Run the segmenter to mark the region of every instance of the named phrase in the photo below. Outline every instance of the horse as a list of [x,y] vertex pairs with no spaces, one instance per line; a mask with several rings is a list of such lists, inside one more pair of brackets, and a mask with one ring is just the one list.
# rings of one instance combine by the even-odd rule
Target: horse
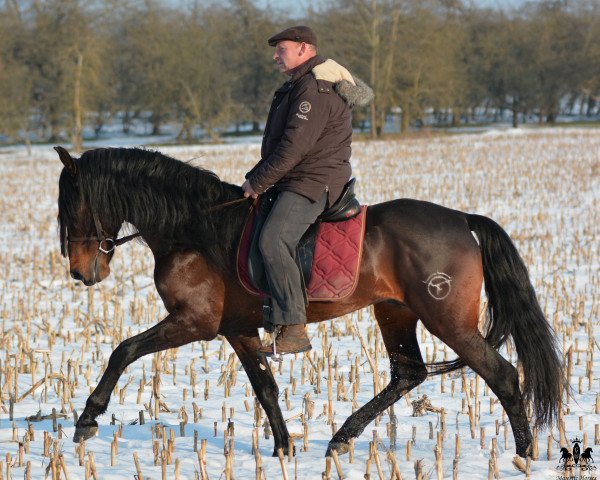
[[586,462],[586,464],[593,463],[594,463],[591,453],[594,450],[590,447],[589,447],[585,449],[585,451],[581,454],[581,458],[585,460]]
[[570,460],[571,460],[573,456],[568,450],[565,446],[560,449],[561,453],[561,457],[559,460],[560,463],[562,461],[566,466]]
[[[557,415],[561,394],[562,365],[554,333],[542,312],[525,265],[506,231],[486,216],[465,213],[428,202],[409,199],[398,199],[368,206],[358,283],[351,296],[336,302],[311,302],[307,308],[308,323],[326,321],[371,305],[390,359],[390,382],[375,397],[351,415],[331,438],[325,455],[347,453],[350,440],[360,435],[371,421],[429,376],[469,366],[486,381],[505,409],[513,431],[517,455],[528,456],[533,439],[525,406],[531,404],[532,422],[539,427],[551,424]],[[107,367],[77,421],[74,442],[92,437],[98,430],[97,417],[106,411],[113,390],[125,368],[144,355],[223,335],[234,349],[269,420],[276,450],[289,454],[289,434],[278,404],[278,387],[266,360],[258,357],[262,319],[262,300],[243,289],[235,273],[236,248],[250,205],[240,187],[221,181],[215,173],[149,150],[113,148],[88,150],[75,159],[63,147],[55,147],[64,166],[59,177],[58,214],[61,254],[69,259],[70,276],[90,287],[108,277],[115,247],[130,238],[115,239],[123,223],[131,224],[155,256],[154,283],[169,315],[153,327],[120,343],[111,354]],[[457,353],[457,360],[425,364],[416,338],[417,321]],[[524,372],[523,392],[516,368],[497,352],[511,336]],[[482,333],[478,326],[482,282],[488,298],[486,323]]]

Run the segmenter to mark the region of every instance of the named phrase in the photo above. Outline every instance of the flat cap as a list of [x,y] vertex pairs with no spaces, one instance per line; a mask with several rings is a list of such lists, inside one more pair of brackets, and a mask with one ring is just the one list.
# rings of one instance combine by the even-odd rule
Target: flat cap
[[268,39],[268,44],[271,46],[276,46],[279,41],[288,40],[296,42],[302,42],[316,46],[317,46],[317,37],[315,33],[311,28],[304,26],[295,26],[284,30]]

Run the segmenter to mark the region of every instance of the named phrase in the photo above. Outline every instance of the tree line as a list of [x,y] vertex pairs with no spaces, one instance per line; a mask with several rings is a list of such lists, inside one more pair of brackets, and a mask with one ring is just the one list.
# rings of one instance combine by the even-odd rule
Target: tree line
[[329,0],[299,19],[281,11],[261,9],[250,0],[232,0],[225,5],[196,3],[175,9],[172,3],[155,0],[33,0],[26,2],[7,0],[0,7],[0,133],[5,140],[30,142],[31,137],[46,141],[70,140],[76,149],[82,148],[83,134],[97,136],[116,119],[126,133],[135,122],[144,121],[155,135],[168,123],[178,125],[179,141],[196,141],[200,136],[215,139],[228,130],[250,125],[253,131],[259,131],[267,113],[273,91],[284,78],[275,70],[266,39],[286,26],[303,23],[314,27],[319,37],[319,54],[336,59],[373,87],[376,98],[368,108],[355,112],[355,122],[375,138],[383,135],[386,121],[397,117],[402,133],[414,125],[439,124],[457,125],[509,113],[514,126],[526,121],[554,123],[561,111],[590,116],[599,114],[600,82],[600,4],[595,0],[545,0],[508,11],[478,8],[466,0]]

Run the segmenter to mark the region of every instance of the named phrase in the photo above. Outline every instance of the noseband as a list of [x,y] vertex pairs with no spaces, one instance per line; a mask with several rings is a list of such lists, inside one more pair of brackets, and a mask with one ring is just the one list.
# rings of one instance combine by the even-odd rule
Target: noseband
[[[117,239],[107,237],[103,229],[97,213],[93,211],[93,218],[96,230],[96,236],[86,237],[67,237],[67,242],[75,242],[98,241],[98,255],[101,253],[108,254],[114,251],[116,247],[125,243],[141,235],[140,232]],[[102,246],[106,246],[106,249]]]

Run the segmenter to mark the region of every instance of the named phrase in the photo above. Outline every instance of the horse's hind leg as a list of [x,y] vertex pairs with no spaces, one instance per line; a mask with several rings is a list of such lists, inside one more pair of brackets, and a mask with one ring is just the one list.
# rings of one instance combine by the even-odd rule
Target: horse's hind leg
[[450,329],[446,332],[438,335],[447,345],[451,347],[462,360],[478,374],[482,377],[500,401],[509,419],[515,440],[517,454],[524,457],[530,454],[530,447],[533,440],[525,410],[522,396],[519,388],[518,375],[516,368],[512,365],[490,346],[477,330],[471,332],[461,333],[452,322],[440,322]]
[[432,333],[453,349],[460,359],[482,377],[500,401],[510,421],[516,445],[517,454],[525,456],[529,453],[532,437],[519,386],[517,370],[505,359],[483,338],[478,328],[480,297],[479,283],[474,283],[473,279],[481,275],[479,261],[469,262],[468,258],[461,258],[462,269],[453,278],[453,290],[463,292],[442,300],[433,300],[428,296],[413,299],[411,305],[419,305],[416,309],[424,326]]
[[378,415],[397,401],[405,394],[425,380],[427,376],[427,371],[421,355],[416,336],[416,326],[418,319],[409,309],[399,304],[391,302],[385,302],[374,305],[375,315],[381,331],[382,337],[390,358],[391,378],[389,384],[370,401],[350,416],[335,434],[329,444],[327,455],[330,455],[332,449],[340,453],[347,453],[349,446],[349,439],[358,437],[364,430]]
[[[500,401],[510,421],[516,445],[517,454],[525,456],[529,453],[532,437],[519,386],[517,370],[493,348],[486,341],[478,330],[479,304],[479,289],[470,288],[471,298],[466,293],[461,297],[446,303],[433,303],[428,300],[424,305],[421,321],[426,328],[454,350],[461,360],[483,378]],[[470,292],[467,284],[462,287],[463,292]],[[458,278],[455,279],[458,289]]]
[[261,363],[257,356],[257,352],[261,345],[261,341],[256,330],[252,335],[227,336],[226,338],[234,349],[244,368],[253,387],[254,391],[268,418],[273,434],[275,447],[273,455],[276,456],[278,448],[282,448],[285,455],[289,453],[289,434],[278,403],[278,387],[269,366]]

